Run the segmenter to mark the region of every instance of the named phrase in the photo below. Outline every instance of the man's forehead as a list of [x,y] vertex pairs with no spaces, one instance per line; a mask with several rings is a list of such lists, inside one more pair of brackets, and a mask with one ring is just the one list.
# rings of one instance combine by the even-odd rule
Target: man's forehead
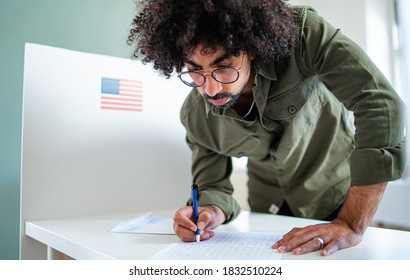
[[202,55],[209,55],[226,53],[226,49],[224,47],[218,46],[207,46],[199,44],[195,49],[194,47],[193,52],[198,53]]
[[194,56],[210,56],[219,55],[223,54],[227,52],[225,48],[217,45],[211,46],[200,43],[200,44],[197,45],[190,50],[187,55],[187,58],[190,58]]
[[206,64],[213,65],[217,64],[219,63],[226,59],[232,58],[233,54],[227,52],[225,48],[219,47],[210,47],[198,46],[185,58],[185,62],[190,64],[200,66],[198,65],[199,61],[204,61],[204,57],[207,61],[210,61]]

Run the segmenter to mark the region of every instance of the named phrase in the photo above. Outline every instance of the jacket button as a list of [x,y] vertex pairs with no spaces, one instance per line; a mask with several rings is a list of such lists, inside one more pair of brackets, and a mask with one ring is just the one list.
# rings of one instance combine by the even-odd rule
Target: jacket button
[[293,105],[292,105],[288,107],[288,112],[292,114],[296,113],[297,112],[297,108]]

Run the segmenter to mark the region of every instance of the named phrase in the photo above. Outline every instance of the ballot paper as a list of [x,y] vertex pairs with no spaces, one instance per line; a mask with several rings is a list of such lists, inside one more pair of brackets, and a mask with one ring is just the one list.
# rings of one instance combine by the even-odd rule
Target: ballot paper
[[152,216],[151,211],[137,217],[119,222],[110,232],[123,233],[129,233],[152,234],[158,234],[171,235],[175,234],[173,228],[173,222],[171,218],[163,218]]
[[200,242],[179,242],[173,243],[168,246],[154,255],[151,259],[178,260],[270,260],[281,259],[281,254],[271,247],[275,242],[281,238],[281,234],[257,232],[242,232],[220,231],[216,231],[214,237]]

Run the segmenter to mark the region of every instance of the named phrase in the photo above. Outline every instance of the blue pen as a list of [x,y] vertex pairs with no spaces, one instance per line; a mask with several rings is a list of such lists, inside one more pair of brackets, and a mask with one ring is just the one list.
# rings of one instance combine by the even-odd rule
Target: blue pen
[[[194,223],[197,224],[199,214],[198,209],[198,186],[195,184],[193,184],[192,187],[192,199],[194,215]],[[200,242],[200,231],[198,228],[195,233],[196,235],[196,241],[199,242]]]

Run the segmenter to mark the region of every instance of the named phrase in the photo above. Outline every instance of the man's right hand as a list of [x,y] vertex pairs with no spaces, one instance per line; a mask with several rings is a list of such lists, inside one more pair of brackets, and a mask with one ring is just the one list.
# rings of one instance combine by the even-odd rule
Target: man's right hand
[[200,239],[205,240],[214,236],[213,228],[214,229],[223,223],[226,219],[225,215],[221,209],[217,206],[213,205],[206,205],[198,208],[199,215],[197,225],[193,222],[194,218],[194,215],[192,206],[187,206],[183,207],[176,212],[174,216],[174,230],[176,234],[181,240],[185,242],[189,242],[196,241],[195,236],[195,232],[198,228],[200,231]]

